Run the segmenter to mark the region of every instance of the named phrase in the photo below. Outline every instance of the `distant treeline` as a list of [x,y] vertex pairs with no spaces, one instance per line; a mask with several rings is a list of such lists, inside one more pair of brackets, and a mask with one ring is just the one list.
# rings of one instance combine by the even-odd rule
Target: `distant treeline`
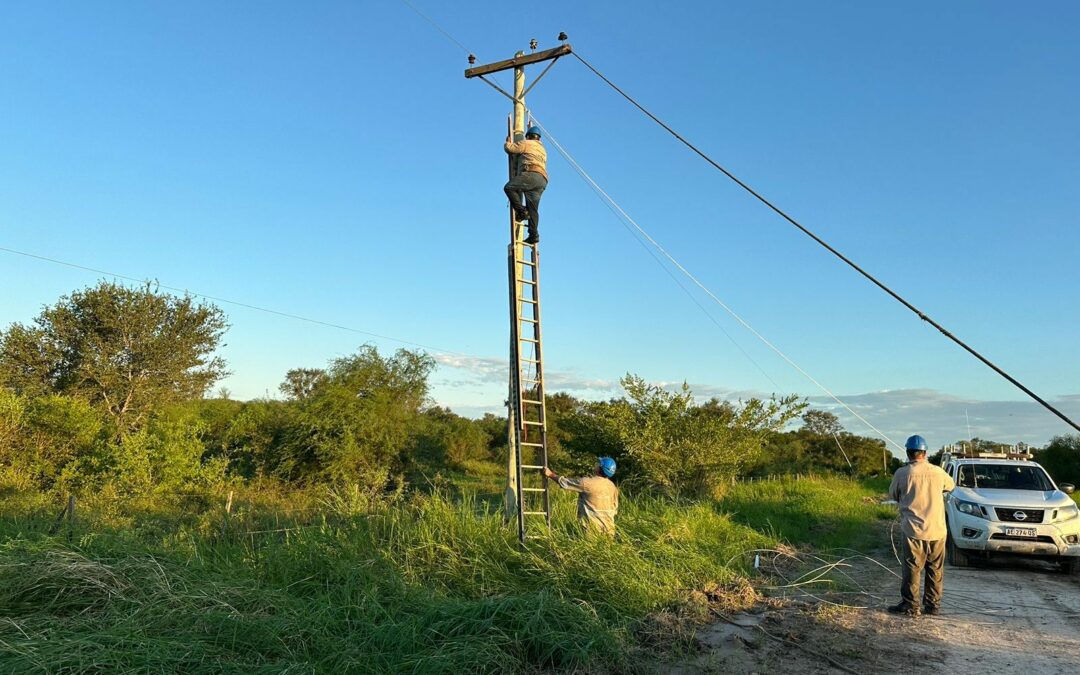
[[[103,282],[60,299],[28,324],[14,323],[0,334],[0,488],[73,491],[104,486],[134,492],[219,487],[234,480],[271,479],[290,484],[345,483],[369,491],[373,496],[445,475],[484,477],[496,482],[506,458],[506,418],[489,414],[475,421],[431,404],[428,379],[436,364],[427,354],[403,349],[387,356],[368,345],[321,368],[297,368],[287,373],[280,387],[283,398],[241,402],[207,395],[228,370],[216,351],[228,326],[223,312],[213,305],[163,293],[151,285],[135,287]],[[627,488],[680,497],[719,496],[736,476],[828,471],[873,476],[896,464],[881,441],[846,433],[832,414],[810,409],[797,397],[697,403],[688,387],[672,392],[629,374],[622,379],[624,396],[601,402],[584,401],[561,393],[547,397],[551,463],[564,471],[586,471],[599,455],[612,455],[620,463],[619,480]],[[1073,440],[1064,458],[1074,461],[1079,452]],[[804,423],[798,431],[784,431],[800,415]]]

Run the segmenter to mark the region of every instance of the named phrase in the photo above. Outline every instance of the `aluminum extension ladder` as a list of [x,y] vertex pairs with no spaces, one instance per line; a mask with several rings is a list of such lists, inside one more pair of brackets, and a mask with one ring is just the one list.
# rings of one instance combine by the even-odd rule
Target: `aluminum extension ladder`
[[551,527],[551,507],[548,480],[544,474],[548,459],[547,452],[546,415],[541,332],[539,254],[536,246],[523,242],[525,223],[516,219],[511,208],[511,240],[508,253],[508,273],[510,292],[511,333],[510,338],[510,379],[508,409],[508,433],[510,444],[510,488],[514,493],[519,541],[531,537],[530,530],[540,526]]

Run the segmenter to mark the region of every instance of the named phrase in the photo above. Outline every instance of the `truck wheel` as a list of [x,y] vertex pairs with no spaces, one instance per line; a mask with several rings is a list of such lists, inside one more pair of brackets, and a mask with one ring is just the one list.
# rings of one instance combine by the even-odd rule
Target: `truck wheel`
[[1080,558],[1070,558],[1072,559],[1067,559],[1061,562],[1061,571],[1067,575],[1080,576]]
[[946,545],[946,555],[947,561],[951,566],[958,567],[968,567],[970,563],[968,555],[962,550],[956,546],[951,535],[948,535]]

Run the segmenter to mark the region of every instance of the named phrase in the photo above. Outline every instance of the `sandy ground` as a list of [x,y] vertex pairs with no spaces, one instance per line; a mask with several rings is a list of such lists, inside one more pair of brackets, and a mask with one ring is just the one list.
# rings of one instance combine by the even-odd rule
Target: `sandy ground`
[[[740,626],[723,619],[696,632],[697,654],[662,664],[657,671],[682,675],[709,673],[1003,673],[1045,674],[1080,671],[1080,577],[1066,576],[1050,565],[1032,561],[992,561],[974,569],[946,567],[943,612],[938,616],[913,619],[890,615],[883,609],[898,600],[898,580],[887,570],[866,560],[856,561],[842,573],[861,590],[805,595],[803,588],[773,591],[785,597],[762,602],[744,612],[724,616]],[[826,655],[845,667],[847,671],[830,664]],[[885,563],[891,551],[874,557]]]

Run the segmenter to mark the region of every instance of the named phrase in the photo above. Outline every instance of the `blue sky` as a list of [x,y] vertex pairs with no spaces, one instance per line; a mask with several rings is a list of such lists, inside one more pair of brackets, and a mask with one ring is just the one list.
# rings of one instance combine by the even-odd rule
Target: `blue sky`
[[[429,345],[442,364],[434,379],[433,398],[468,415],[499,408],[505,394],[506,310],[503,134],[508,103],[481,82],[464,80],[465,54],[398,0],[361,2],[7,3],[0,10],[0,246]],[[952,2],[532,3],[519,21],[499,3],[414,3],[487,62],[507,57],[536,37],[547,48],[564,29],[577,51],[707,152],[1046,398],[1080,417],[1080,364],[1077,357],[1080,226],[1080,50],[1074,34],[1080,13],[1075,3]],[[629,213],[704,283],[805,369],[894,438],[921,431],[935,445],[973,434],[1039,443],[1070,429],[764,208],[626,104],[575,61],[566,59],[530,95],[529,104],[548,129]],[[761,368],[749,361],[671,279],[549,145],[551,182],[543,203],[544,321],[549,386],[592,398],[611,396],[627,370],[659,382],[690,381],[704,397],[798,393],[826,406],[822,393],[700,294],[696,296]],[[223,304],[232,323],[223,352],[234,374],[224,383],[237,398],[271,395],[289,367],[321,365],[369,340],[366,336]],[[41,306],[102,276],[0,251],[0,322],[29,321]],[[845,414],[850,430],[868,431]],[[400,343],[369,339],[386,350]]]

